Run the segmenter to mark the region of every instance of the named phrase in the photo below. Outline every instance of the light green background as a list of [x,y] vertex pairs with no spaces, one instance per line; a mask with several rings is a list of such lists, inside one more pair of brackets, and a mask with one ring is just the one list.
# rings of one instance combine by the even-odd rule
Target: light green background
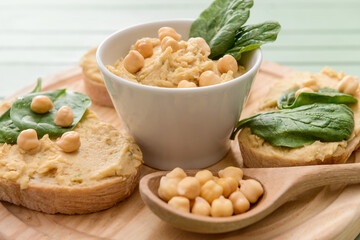
[[[211,0],[109,0],[105,1],[93,0],[63,0],[59,1],[51,0],[0,0],[0,84],[0,97],[5,97],[22,87],[32,83],[40,76],[44,76],[64,70],[77,64],[81,56],[90,48],[99,44],[110,33],[130,25],[154,20],[174,18],[196,18],[202,10],[210,4]],[[360,55],[360,1],[354,0],[255,0],[255,4],[251,12],[249,23],[257,23],[267,20],[278,20],[283,26],[277,42],[263,47],[264,59],[286,65],[302,71],[320,71],[323,66],[327,65],[350,74],[359,75]]]

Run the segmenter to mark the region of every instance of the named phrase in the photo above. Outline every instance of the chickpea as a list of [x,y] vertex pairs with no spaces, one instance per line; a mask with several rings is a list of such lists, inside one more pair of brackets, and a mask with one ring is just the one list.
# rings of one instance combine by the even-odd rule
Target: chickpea
[[40,143],[38,139],[37,132],[33,129],[28,129],[22,131],[17,138],[17,143],[19,147],[20,148],[26,151],[28,151],[34,149],[38,147]]
[[163,27],[158,30],[158,35],[161,42],[165,37],[169,36],[170,37],[171,37],[177,41],[181,38],[181,35],[176,32],[175,29],[174,29],[170,27]]
[[223,178],[227,177],[231,177],[233,178],[238,182],[242,179],[243,175],[243,171],[239,168],[231,166],[229,166],[224,169],[219,171],[218,173],[219,177]]
[[196,197],[195,199],[194,206],[193,204],[191,212],[197,215],[208,216],[210,215],[211,207],[209,203],[204,199],[201,197]]
[[195,199],[198,195],[199,197],[201,187],[199,181],[194,177],[185,177],[179,182],[177,187],[177,191],[179,195],[187,197],[189,199]]
[[211,205],[211,216],[216,217],[225,217],[232,216],[233,212],[233,207],[232,203],[229,199],[225,199],[222,195],[220,198],[214,200]]
[[31,104],[31,110],[36,113],[42,114],[46,113],[52,109],[53,109],[53,104],[50,98],[46,96],[42,95],[40,95],[33,98]]
[[234,210],[234,213],[237,214],[245,212],[250,208],[250,204],[248,200],[245,196],[241,191],[235,191],[230,195],[229,199],[232,202]]
[[177,209],[178,210],[185,212],[190,212],[190,201],[186,197],[176,196],[172,198],[171,198],[168,203],[171,206]]
[[301,86],[304,87],[309,87],[315,84],[316,84],[316,82],[315,78],[311,77],[310,78],[303,81],[302,80]]
[[346,76],[339,82],[337,87],[339,92],[342,92],[346,94],[353,95],[355,94],[357,90],[359,85],[358,78],[353,76]]
[[304,88],[306,87],[310,88],[314,91],[318,91],[319,87],[316,82],[316,79],[312,76],[308,79],[303,81],[300,86],[302,87],[300,88]]
[[201,187],[200,196],[206,200],[210,203],[214,202],[213,201],[221,196],[223,192],[223,188],[219,185],[213,180],[209,180]]
[[180,180],[186,177],[187,177],[187,175],[184,171],[184,170],[178,167],[176,168],[175,168],[170,172],[166,174],[166,177],[171,178],[178,178]]
[[224,56],[218,60],[217,65],[217,67],[220,73],[226,73],[231,70],[233,73],[234,75],[238,70],[238,65],[236,60],[233,56],[229,55],[226,55]]
[[159,184],[158,194],[160,198],[166,201],[168,201],[172,198],[176,196],[178,196],[177,187],[177,186],[180,181],[180,179],[178,178],[171,178],[163,176],[160,180],[160,186]]
[[150,57],[153,55],[153,45],[149,39],[143,39],[138,41],[137,41],[135,45],[135,49],[145,58]]
[[213,85],[221,83],[221,79],[217,74],[212,71],[206,71],[202,73],[199,78],[199,85],[200,87]]
[[172,51],[173,52],[174,52],[178,51],[180,47],[179,48],[179,43],[174,39],[171,37],[165,37],[161,42],[161,47],[162,51],[164,51],[169,47],[171,47]]
[[249,201],[251,203],[255,203],[258,199],[263,193],[263,188],[259,182],[253,179],[249,179],[247,180],[241,180],[240,183],[240,190],[245,196]]
[[195,202],[195,199],[189,199],[190,205],[190,210],[191,210]]
[[296,99],[298,97],[300,93],[307,92],[314,92],[311,88],[305,87],[303,88],[301,88],[296,91],[295,95]]
[[72,131],[70,131],[65,133],[61,136],[60,140],[57,141],[57,145],[65,152],[68,153],[73,152],[79,149],[81,144],[80,139],[80,135],[78,132]]
[[129,54],[125,57],[123,61],[124,67],[128,72],[133,74],[139,71],[144,65],[144,57],[139,52],[134,50],[130,50]]
[[68,127],[73,124],[74,118],[73,112],[71,108],[67,106],[62,106],[57,112],[55,115],[54,122],[57,125],[63,127]]
[[195,176],[195,178],[197,178],[200,183],[200,185],[203,185],[208,181],[213,179],[213,173],[208,170],[202,170],[198,172],[197,172]]
[[186,80],[181,80],[178,84],[178,88],[196,88],[197,86],[194,82],[190,82]]
[[195,37],[197,38],[191,38],[187,41],[196,43],[196,45],[200,48],[201,54],[202,54],[207,57],[208,56],[209,56],[211,52],[210,48],[204,39],[200,37]]
[[238,183],[234,178],[230,177],[226,177],[224,178],[220,178],[217,182],[223,189],[223,196],[226,197],[230,196],[230,194],[237,190],[237,186],[238,188]]
[[338,73],[334,70],[331,68],[327,66],[325,67],[321,70],[321,73],[326,75],[332,78],[338,78]]

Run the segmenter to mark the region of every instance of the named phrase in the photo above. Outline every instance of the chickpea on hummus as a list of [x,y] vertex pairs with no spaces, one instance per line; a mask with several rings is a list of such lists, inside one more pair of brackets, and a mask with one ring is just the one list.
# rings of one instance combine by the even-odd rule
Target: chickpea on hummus
[[207,86],[221,83],[229,81],[245,73],[245,68],[238,65],[234,57],[230,55],[226,55],[215,62],[207,57],[210,55],[210,49],[205,40],[199,37],[190,39],[186,41],[183,40],[179,41],[181,37],[173,28],[167,27],[163,27],[158,30],[158,38],[143,38],[138,40],[132,47],[128,55],[125,58],[117,60],[114,66],[107,65],[108,70],[118,76],[133,82],[153,86],[173,88],[189,88]]
[[[93,186],[114,177],[126,178],[128,176],[137,174],[137,170],[142,162],[142,154],[139,148],[130,136],[115,129],[111,125],[100,122],[95,113],[87,109],[91,103],[90,99],[85,95],[80,93],[67,91],[63,89],[44,92],[40,92],[42,83],[38,81],[38,85],[33,92],[18,98],[12,103],[6,103],[0,106],[0,112],[2,128],[0,132],[0,190],[4,181],[18,184],[21,189],[26,189],[31,185],[38,183],[59,186]],[[4,129],[4,119],[11,128]],[[30,117],[26,120],[18,114],[23,114]],[[16,127],[21,125],[23,129]],[[19,124],[17,119],[21,119]]]
[[[72,132],[66,133],[75,133],[81,137],[81,149],[75,152],[69,153],[63,149],[55,139],[51,139],[46,135],[38,140],[35,149],[25,150],[17,144],[0,143],[0,179],[4,179],[18,183],[23,190],[30,184],[38,182],[62,186],[72,186],[76,185],[85,186],[91,186],[101,181],[118,176],[127,176],[133,173],[142,164],[142,154],[132,138],[126,134],[121,133],[108,124],[100,122],[94,112],[87,110],[84,117]],[[74,144],[68,147],[73,147]]]

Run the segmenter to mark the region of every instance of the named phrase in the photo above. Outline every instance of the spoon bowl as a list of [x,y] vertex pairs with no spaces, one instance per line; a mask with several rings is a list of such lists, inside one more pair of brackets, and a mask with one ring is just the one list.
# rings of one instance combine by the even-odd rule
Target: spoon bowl
[[[168,173],[168,171],[164,171],[152,173],[145,176],[141,179],[139,187],[141,196],[146,205],[159,217],[163,220],[178,228],[192,232],[205,233],[222,233],[232,231],[243,228],[256,222],[262,219],[290,200],[304,192],[311,189],[322,186],[341,183],[346,184],[360,183],[360,163],[350,163],[352,164],[324,165],[295,167],[279,168],[244,168],[243,170],[245,179],[250,178],[258,180],[262,185],[264,189],[264,193],[257,203],[253,205],[247,212],[229,217],[217,217],[201,216],[189,213],[179,211],[170,206],[164,201],[158,197],[157,191],[160,183],[160,178]],[[198,170],[186,170],[187,176],[194,176]]]

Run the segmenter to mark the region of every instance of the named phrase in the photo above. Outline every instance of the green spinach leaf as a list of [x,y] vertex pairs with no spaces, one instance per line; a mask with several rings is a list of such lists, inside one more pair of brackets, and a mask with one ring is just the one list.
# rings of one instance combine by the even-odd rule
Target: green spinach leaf
[[326,94],[330,94],[330,95],[334,93],[337,94],[335,93],[339,93],[339,91],[336,91],[338,90],[331,88],[325,87],[323,88],[319,88],[318,92],[321,93]]
[[286,108],[287,106],[291,106],[295,101],[296,97],[295,96],[296,91],[300,89],[299,88],[295,88],[295,89],[285,92],[281,95],[277,101],[277,107],[280,109]]
[[[15,125],[21,130],[32,128],[36,130],[39,138],[48,133],[50,137],[57,137],[68,131],[72,130],[81,119],[86,110],[91,104],[90,98],[84,94],[76,92],[68,92],[64,89],[38,93],[31,93],[17,99],[13,104],[10,111],[10,116]],[[33,112],[30,107],[32,98],[39,95],[44,95],[49,97],[54,102],[54,109],[44,114],[38,114]],[[57,110],[63,106],[67,106],[71,108],[74,114],[74,123],[69,127],[65,128],[55,125],[54,118]]]
[[350,95],[338,92],[334,89],[328,88],[321,88],[316,92],[309,92],[311,93],[306,92],[300,93],[296,99],[295,94],[298,89],[297,87],[296,89],[286,92],[282,94],[278,101],[277,105],[279,109],[292,109],[300,106],[307,105],[315,103],[328,103],[345,104],[349,104],[356,103],[357,99]]
[[294,148],[310,144],[318,140],[324,142],[335,142],[349,139],[354,128],[354,120],[352,110],[347,106],[343,104],[330,104],[314,103],[316,104],[306,105],[293,109],[286,109],[278,111],[257,114],[248,118],[242,120],[238,122],[230,138],[234,139],[236,134],[241,128],[248,127],[251,129],[252,133],[264,139],[271,144],[275,146],[280,146]]
[[37,79],[37,83],[35,87],[31,93],[41,92],[42,84],[42,80],[43,79],[39,78]]
[[253,5],[253,0],[215,0],[211,5],[200,14],[199,18],[194,21],[190,30],[190,37],[203,37],[209,45],[211,50],[210,58],[215,59],[221,56],[230,48],[234,45],[235,39],[235,35],[238,30],[245,23],[249,17],[250,9]]
[[[21,132],[19,128],[14,124],[10,117],[10,107],[4,114],[0,116],[0,143],[13,143],[17,141],[17,138],[20,132]],[[31,93],[40,92],[42,83],[41,78],[39,78],[35,87],[32,91]]]
[[262,45],[276,40],[277,36],[281,29],[281,25],[277,22],[273,21],[268,21],[263,23],[252,25],[244,26],[239,29],[236,33],[235,38],[235,43],[233,47],[227,50],[225,54],[232,55],[236,60],[240,60],[242,53],[258,48]]
[[16,127],[10,117],[10,109],[8,109],[0,118],[0,143],[13,143],[17,141],[17,138],[20,132],[19,128]]

